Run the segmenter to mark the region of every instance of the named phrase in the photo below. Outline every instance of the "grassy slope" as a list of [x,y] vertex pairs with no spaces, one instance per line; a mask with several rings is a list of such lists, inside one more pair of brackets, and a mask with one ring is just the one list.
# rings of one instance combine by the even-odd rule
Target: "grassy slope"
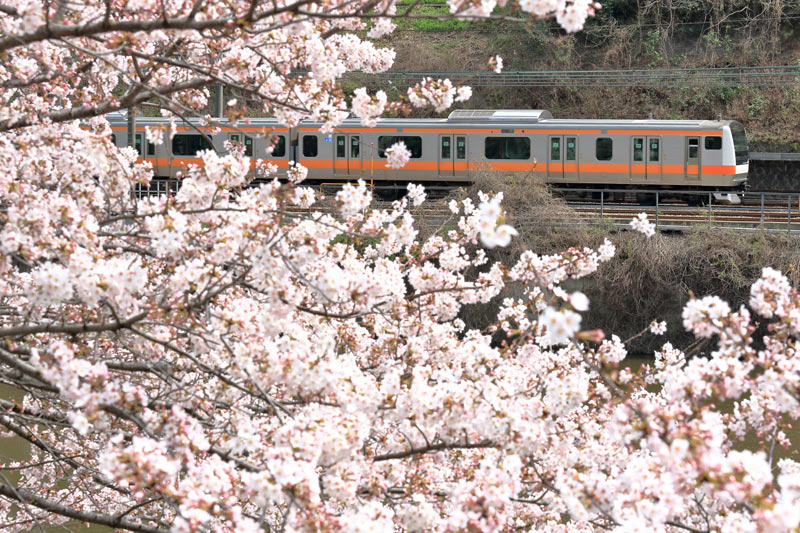
[[[567,35],[557,29],[552,21],[534,21],[527,25],[498,22],[479,22],[416,20],[402,21],[398,31],[384,43],[395,48],[397,55],[394,71],[486,71],[487,58],[497,53],[503,56],[507,70],[570,70],[745,66],[799,64],[800,45],[790,20],[777,30],[754,26],[721,26],[718,31],[702,25],[675,25],[672,31],[665,25],[636,25],[636,11],[626,12],[606,13],[589,23],[585,31],[576,35]],[[541,87],[521,88],[476,88],[468,108],[543,108],[562,118],[645,118],[651,111],[655,118],[714,118],[721,112],[724,117],[742,121],[748,129],[754,150],[800,151],[800,140],[796,118],[800,110],[800,86],[795,87],[675,88],[600,87],[592,88]],[[446,7],[423,6],[423,13],[446,13]],[[487,31],[462,31],[479,28]]]

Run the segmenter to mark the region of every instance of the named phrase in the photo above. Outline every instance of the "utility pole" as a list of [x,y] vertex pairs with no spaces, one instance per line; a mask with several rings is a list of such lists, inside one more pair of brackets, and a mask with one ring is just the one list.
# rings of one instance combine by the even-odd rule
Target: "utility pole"
[[135,105],[128,108],[127,118],[128,124],[128,146],[136,148],[135,136],[136,128],[136,120],[135,116],[136,112]]
[[223,118],[224,114],[223,88],[223,83],[219,82],[215,86],[215,110],[218,118]]

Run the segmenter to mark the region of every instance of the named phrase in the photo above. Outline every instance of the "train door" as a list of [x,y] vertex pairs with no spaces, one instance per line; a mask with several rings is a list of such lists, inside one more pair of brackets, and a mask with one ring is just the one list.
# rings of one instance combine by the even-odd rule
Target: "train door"
[[571,136],[551,136],[549,139],[547,174],[548,179],[563,180],[574,180],[578,178],[579,174],[577,159],[578,151],[577,137]]
[[632,182],[644,181],[646,178],[646,165],[644,161],[644,153],[645,137],[632,137],[630,172],[630,178]]
[[156,149],[155,145],[148,140],[145,139],[145,135],[142,133],[135,133],[135,147],[140,157],[155,157],[156,153]]
[[339,176],[344,177],[350,175],[359,175],[362,171],[362,159],[360,141],[360,135],[340,134],[334,135],[334,155],[333,164],[334,176]]
[[563,136],[551,136],[549,139],[549,145],[547,167],[547,178],[551,180],[564,180],[564,164]]
[[579,176],[579,169],[577,160],[578,150],[578,138],[576,137],[566,136],[563,141],[564,149],[564,180],[577,180]]
[[455,139],[456,148],[455,152],[454,171],[454,175],[457,177],[462,177],[466,178],[468,175],[468,155],[467,136],[456,136]]
[[454,176],[455,171],[454,162],[453,139],[453,135],[439,135],[439,142],[438,175],[443,178],[450,178]]
[[345,176],[348,174],[347,153],[347,141],[348,143],[347,135],[334,135],[334,149],[333,170],[334,176]]
[[360,136],[358,135],[348,135],[350,144],[348,164],[349,164],[349,171],[350,175],[357,175],[363,178],[363,173],[362,154]]
[[699,180],[700,176],[700,160],[699,137],[686,137],[685,166],[685,174],[687,180]]
[[662,177],[661,137],[632,137],[630,173],[631,181],[637,182],[648,181],[660,181]]
[[238,133],[232,133],[227,136],[229,141],[236,146],[240,145],[242,142],[242,137],[244,140],[244,155],[248,157],[253,157],[253,139],[248,136],[243,136]]
[[647,137],[648,154],[646,172],[647,176],[646,177],[647,181],[660,181],[662,177],[661,141],[660,137]]

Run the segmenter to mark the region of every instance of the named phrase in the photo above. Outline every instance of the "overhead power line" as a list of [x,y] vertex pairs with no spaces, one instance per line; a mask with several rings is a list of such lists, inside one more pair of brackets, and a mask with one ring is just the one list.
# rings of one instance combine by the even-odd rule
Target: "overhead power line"
[[427,77],[438,79],[448,78],[455,83],[477,87],[675,87],[777,87],[800,86],[800,65],[779,65],[772,66],[702,68],[683,68],[619,70],[511,71],[499,73],[487,72],[389,72],[374,74],[357,72],[346,74],[344,79],[366,85],[383,87],[392,84],[400,88],[410,87]]

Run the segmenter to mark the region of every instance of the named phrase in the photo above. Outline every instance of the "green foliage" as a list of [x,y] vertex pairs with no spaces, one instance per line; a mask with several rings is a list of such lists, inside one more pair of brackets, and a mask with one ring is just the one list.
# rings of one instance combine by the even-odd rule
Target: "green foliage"
[[590,233],[596,236],[606,236],[617,231],[616,221],[610,217],[602,216],[593,221],[589,229]]
[[674,109],[668,109],[665,114],[665,118],[669,120],[686,120],[687,116],[682,112],[678,110]]
[[[525,60],[528,59],[549,54],[553,39],[552,30],[548,21],[544,20],[535,20],[525,26],[525,32],[497,32],[492,34],[489,41],[491,48],[499,50],[509,50],[514,49],[519,51]],[[531,55],[526,59],[525,55]]]
[[346,244],[351,246],[360,253],[363,254],[367,248],[377,246],[382,240],[378,237],[360,236],[345,234],[339,234],[333,238],[330,242],[331,245],[340,244]]
[[747,105],[747,111],[749,116],[755,118],[763,116],[769,105],[769,100],[761,93],[756,91],[752,91],[753,93]]
[[553,46],[551,50],[552,56],[556,63],[566,67],[570,67],[574,66],[574,59],[576,47],[576,39],[574,35],[567,35],[553,41]]
[[733,49],[733,44],[730,34],[721,34],[712,28],[702,36],[702,40],[706,48],[706,51],[712,60],[718,57],[724,57],[730,55]]
[[410,15],[413,17],[428,16],[432,18],[400,18],[395,20],[399,29],[411,29],[425,31],[451,31],[479,27],[496,27],[503,23],[499,21],[474,21],[460,20],[451,16],[449,7],[440,0],[421,0],[420,2],[402,1],[398,3],[398,14],[402,14],[413,5]]
[[709,3],[703,0],[677,0],[673,6],[675,13],[679,20],[686,21],[704,22],[706,18]]
[[664,60],[663,48],[661,43],[662,37],[660,29],[649,30],[643,43],[644,49],[644,56],[650,67],[653,67],[662,64]]
[[[755,19],[763,6],[742,0],[709,3],[704,0],[672,0],[666,3],[641,2],[636,0],[607,0],[594,18],[588,20],[584,31],[574,35],[566,35],[553,20],[530,19],[524,26],[506,21],[399,20],[400,27],[441,31],[429,42],[431,60],[425,63],[424,54],[414,53],[411,70],[479,70],[485,68],[485,58],[495,54],[502,55],[507,70],[609,70],[718,67],[733,65],[762,65],[791,63],[798,58],[794,41],[800,34],[800,26],[785,22],[771,35],[780,37],[778,47],[785,52],[781,58],[765,56],[767,22]],[[568,86],[519,88],[475,87],[473,100],[466,106],[491,108],[542,107],[563,118],[644,118],[651,110],[657,118],[680,119],[714,118],[721,112],[724,117],[743,121],[752,140],[767,139],[782,151],[800,138],[796,131],[796,117],[800,111],[800,87],[724,87],[731,79],[721,77],[711,81],[707,87],[572,87]],[[415,3],[414,13],[448,17],[448,10],[440,0],[422,0]],[[475,52],[472,63],[462,69],[450,51],[463,51],[465,39]],[[399,33],[387,39],[387,45],[395,45],[401,54],[403,39],[426,40],[426,34]],[[800,15],[800,5],[778,0],[784,17]],[[516,3],[509,3],[501,12],[509,16],[526,18]],[[469,29],[490,28],[489,32],[465,32],[449,35],[446,31],[460,28]],[[401,0],[400,11],[411,4],[410,0]]]

